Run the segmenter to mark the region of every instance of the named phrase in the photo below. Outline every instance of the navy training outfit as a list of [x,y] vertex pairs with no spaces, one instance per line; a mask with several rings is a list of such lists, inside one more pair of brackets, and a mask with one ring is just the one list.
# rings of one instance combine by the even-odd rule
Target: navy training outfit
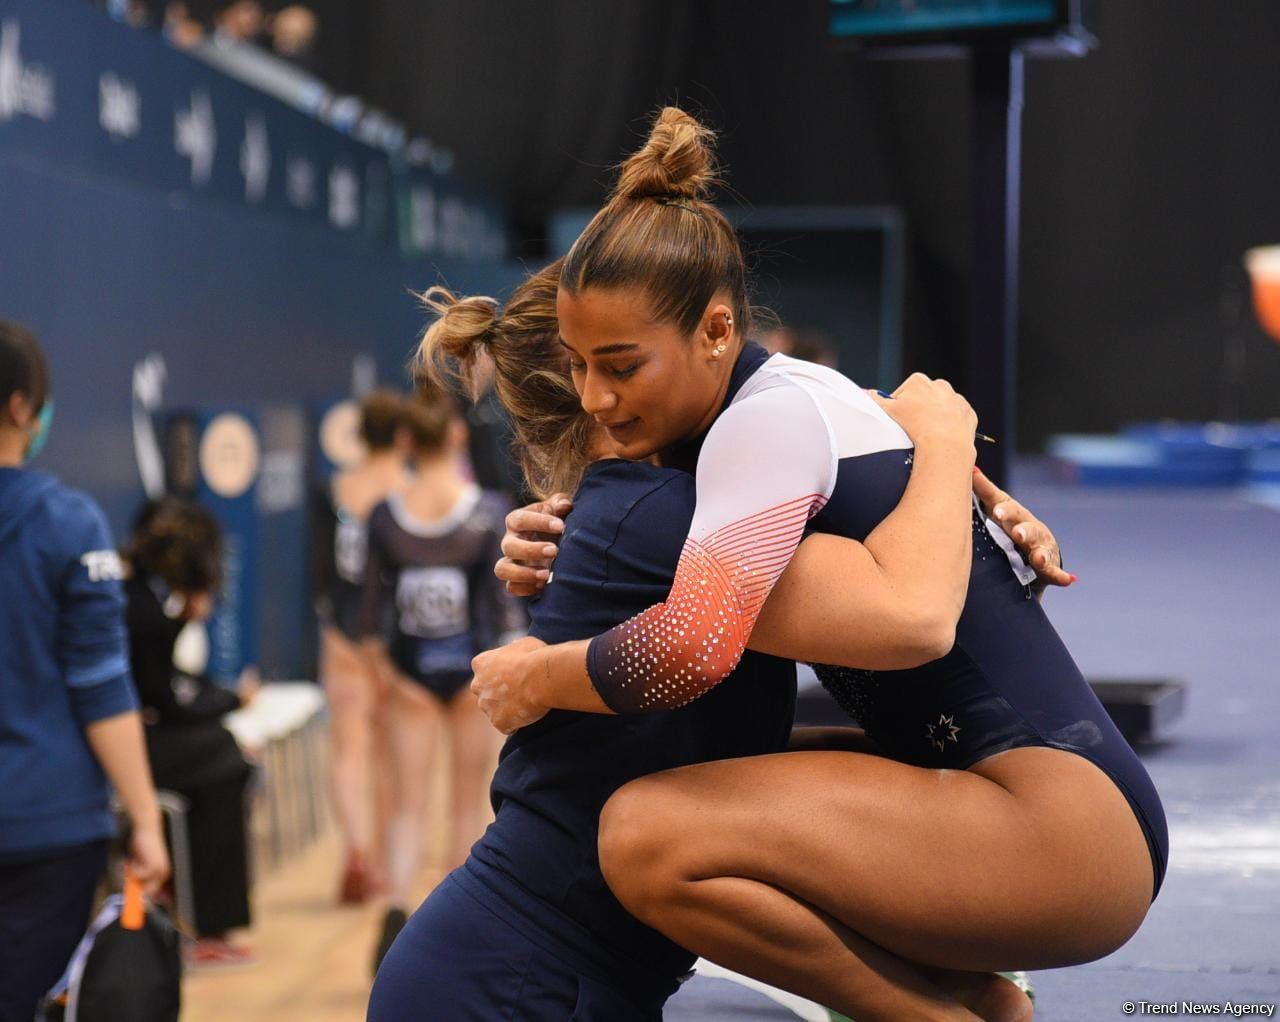
[[[678,710],[624,717],[554,710],[507,741],[490,790],[496,817],[465,864],[445,879],[410,920],[384,961],[375,983],[368,1017],[373,1022],[437,1018],[457,1022],[566,1022],[650,1022],[661,1017],[662,1005],[691,967],[695,957],[627,913],[605,885],[597,859],[598,814],[610,795],[628,781],[660,770],[718,759],[777,752],[786,747],[794,714],[795,682],[792,663],[749,652],[731,677],[705,698]],[[568,519],[552,581],[531,608],[531,634],[551,644],[590,637],[667,595],[694,506],[694,480],[685,472],[611,459],[589,466]]]
[[59,978],[87,923],[94,889],[105,864],[107,839],[115,834],[107,781],[84,735],[88,725],[138,708],[129,670],[119,561],[103,514],[91,498],[41,471],[0,466],[0,1022],[31,1020],[37,999]]

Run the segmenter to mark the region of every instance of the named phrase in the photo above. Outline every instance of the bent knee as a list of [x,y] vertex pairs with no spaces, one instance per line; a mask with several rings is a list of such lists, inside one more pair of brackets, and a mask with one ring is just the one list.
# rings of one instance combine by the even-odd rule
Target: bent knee
[[600,815],[598,842],[599,861],[603,875],[614,894],[632,913],[640,917],[678,881],[677,843],[670,832],[673,808],[661,798],[659,786],[645,777],[619,789],[607,802]]

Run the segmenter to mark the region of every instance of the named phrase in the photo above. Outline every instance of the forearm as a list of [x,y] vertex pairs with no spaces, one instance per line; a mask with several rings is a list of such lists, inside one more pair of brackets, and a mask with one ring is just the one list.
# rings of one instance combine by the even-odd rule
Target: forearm
[[771,594],[750,638],[749,648],[787,658],[881,670],[909,669],[942,656],[952,645],[955,624],[964,605],[971,557],[970,517],[973,451],[957,444],[933,445],[927,442],[917,449],[910,481],[897,508],[861,543],[818,533],[806,539]]
[[86,727],[85,734],[95,756],[114,787],[125,810],[136,830],[159,827],[160,819],[139,713],[129,712],[96,721]]
[[610,714],[614,712],[604,701],[593,685],[587,669],[586,660],[589,642],[584,640],[543,647],[533,655],[531,662],[534,666],[528,681],[536,694],[536,701],[544,707],[604,714]]

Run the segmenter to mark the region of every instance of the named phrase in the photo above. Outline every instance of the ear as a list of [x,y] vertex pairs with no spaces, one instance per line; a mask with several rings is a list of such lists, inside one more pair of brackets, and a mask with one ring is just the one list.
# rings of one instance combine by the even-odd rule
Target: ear
[[713,301],[703,319],[702,337],[708,357],[718,360],[724,358],[731,349],[734,330],[733,311],[726,303]]
[[11,393],[4,407],[4,411],[9,421],[18,429],[27,429],[35,418],[35,411],[27,394],[21,391]]

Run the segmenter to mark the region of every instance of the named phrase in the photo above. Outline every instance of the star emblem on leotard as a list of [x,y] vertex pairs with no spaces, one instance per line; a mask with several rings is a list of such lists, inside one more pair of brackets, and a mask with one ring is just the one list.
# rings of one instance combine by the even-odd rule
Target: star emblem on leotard
[[948,716],[941,713],[937,724],[926,724],[926,737],[930,744],[934,745],[940,752],[945,751],[945,742],[950,742],[958,744],[958,735],[960,728],[954,724],[954,716]]

